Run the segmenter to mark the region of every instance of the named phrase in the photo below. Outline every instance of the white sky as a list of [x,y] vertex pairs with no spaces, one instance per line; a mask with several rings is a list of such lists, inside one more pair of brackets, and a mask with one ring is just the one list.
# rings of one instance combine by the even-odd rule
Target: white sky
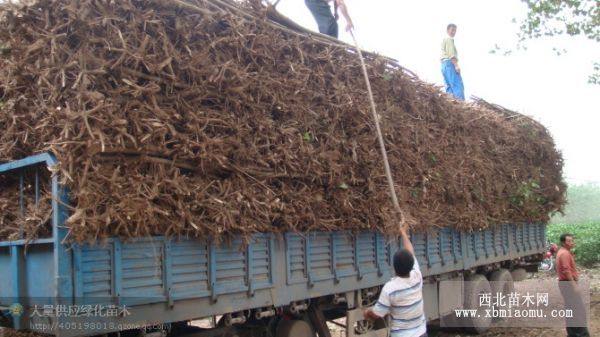
[[[594,60],[600,60],[600,45],[581,38],[556,38],[529,42],[527,51],[516,51],[510,56],[495,55],[488,52],[497,44],[506,47],[515,46],[517,39],[517,24],[510,22],[514,18],[523,17],[526,11],[520,0],[430,0],[408,1],[376,0],[346,0],[356,28],[356,35],[363,48],[395,58],[404,66],[413,71],[425,81],[443,85],[439,59],[441,41],[445,34],[446,25],[451,22],[458,24],[458,32],[455,40],[457,47],[467,96],[475,95],[534,117],[548,127],[565,159],[564,177],[571,183],[600,182],[600,85],[587,85],[587,76],[592,73]],[[281,0],[277,8],[280,12],[306,27],[316,30],[316,23],[302,0]],[[553,46],[567,49],[567,54],[558,56],[552,51]],[[351,37],[344,32],[339,36],[344,41],[352,43]],[[340,19],[340,33],[344,30],[345,21]]]

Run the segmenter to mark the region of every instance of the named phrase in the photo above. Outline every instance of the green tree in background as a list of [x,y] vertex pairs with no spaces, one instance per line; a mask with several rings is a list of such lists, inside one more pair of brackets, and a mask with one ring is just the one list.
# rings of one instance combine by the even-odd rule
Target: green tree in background
[[527,5],[529,10],[526,19],[521,22],[519,38],[521,42],[530,39],[539,38],[543,36],[552,36],[566,34],[573,36],[581,35],[597,42],[600,42],[600,3],[596,0],[521,0]]
[[[526,40],[536,39],[549,36],[569,35],[570,36],[582,36],[596,42],[600,42],[600,1],[596,0],[521,0],[526,4],[528,9],[527,16],[520,23],[519,41],[517,47],[519,49],[526,49],[525,44]],[[594,63],[594,68],[592,73],[589,77],[589,82],[593,84],[600,84],[600,60]],[[555,47],[555,51],[560,54],[559,50]],[[505,52],[506,55],[511,52]]]
[[551,219],[551,223],[548,227],[547,234],[550,241],[558,244],[560,235],[564,233],[570,233],[575,235],[576,241],[575,253],[577,262],[586,266],[592,266],[600,262],[600,184],[584,184],[580,185],[569,185],[567,192],[567,204],[565,208],[564,215],[557,214]]
[[574,251],[576,262],[587,267],[591,267],[600,262],[600,222],[592,223],[574,225],[568,224],[553,224],[549,226],[547,230],[548,240],[559,245],[560,245],[560,235],[564,233],[569,233],[575,236],[576,245]]

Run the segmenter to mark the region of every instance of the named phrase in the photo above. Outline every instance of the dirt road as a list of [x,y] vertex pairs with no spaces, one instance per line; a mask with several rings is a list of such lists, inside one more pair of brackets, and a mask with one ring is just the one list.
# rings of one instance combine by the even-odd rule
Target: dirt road
[[[581,270],[590,280],[590,288],[591,294],[589,331],[591,336],[600,336],[600,265],[594,268]],[[486,333],[479,336],[486,337],[555,337],[566,336],[565,329],[549,328],[495,328],[490,330]],[[464,333],[435,331],[437,329],[431,328],[429,332],[429,337],[461,337],[470,335]],[[555,278],[555,275],[543,274],[538,273],[533,277],[538,278]]]

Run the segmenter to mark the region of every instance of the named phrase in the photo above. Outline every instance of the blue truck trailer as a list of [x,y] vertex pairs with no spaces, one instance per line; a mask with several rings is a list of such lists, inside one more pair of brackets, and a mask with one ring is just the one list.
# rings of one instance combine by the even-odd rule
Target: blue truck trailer
[[[330,336],[326,322],[345,317],[346,336],[385,336],[385,330],[362,320],[362,308],[374,304],[381,286],[393,276],[391,257],[400,246],[399,242],[376,232],[329,232],[257,234],[248,243],[237,237],[225,242],[161,237],[151,237],[125,241],[115,238],[93,243],[75,244],[65,240],[68,230],[65,224],[69,211],[68,195],[55,174],[48,180],[40,178],[40,172],[51,169],[58,163],[52,154],[44,153],[0,165],[0,175],[9,175],[19,182],[19,208],[24,209],[29,202],[39,202],[41,189],[52,190],[51,236],[30,241],[18,240],[0,242],[0,326],[55,335],[59,337],[134,334],[158,336],[187,335],[197,337],[220,336],[272,336],[285,337]],[[545,224],[502,224],[486,230],[465,232],[431,226],[431,231],[410,235],[424,277],[423,292],[427,320],[433,323],[463,305],[465,293],[482,290],[461,286],[461,282],[444,281],[478,280],[481,287],[489,287],[488,281],[517,281],[535,269],[546,247]],[[190,321],[212,317],[214,324],[200,328]],[[479,332],[485,330],[487,322],[473,322],[472,328]]]

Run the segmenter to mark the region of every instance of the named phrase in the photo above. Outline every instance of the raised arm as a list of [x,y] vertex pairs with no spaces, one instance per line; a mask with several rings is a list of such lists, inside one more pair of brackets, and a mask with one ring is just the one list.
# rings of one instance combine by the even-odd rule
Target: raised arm
[[407,232],[405,227],[401,227],[400,230],[403,247],[409,251],[413,256],[415,255],[413,246],[410,240],[410,238]]

